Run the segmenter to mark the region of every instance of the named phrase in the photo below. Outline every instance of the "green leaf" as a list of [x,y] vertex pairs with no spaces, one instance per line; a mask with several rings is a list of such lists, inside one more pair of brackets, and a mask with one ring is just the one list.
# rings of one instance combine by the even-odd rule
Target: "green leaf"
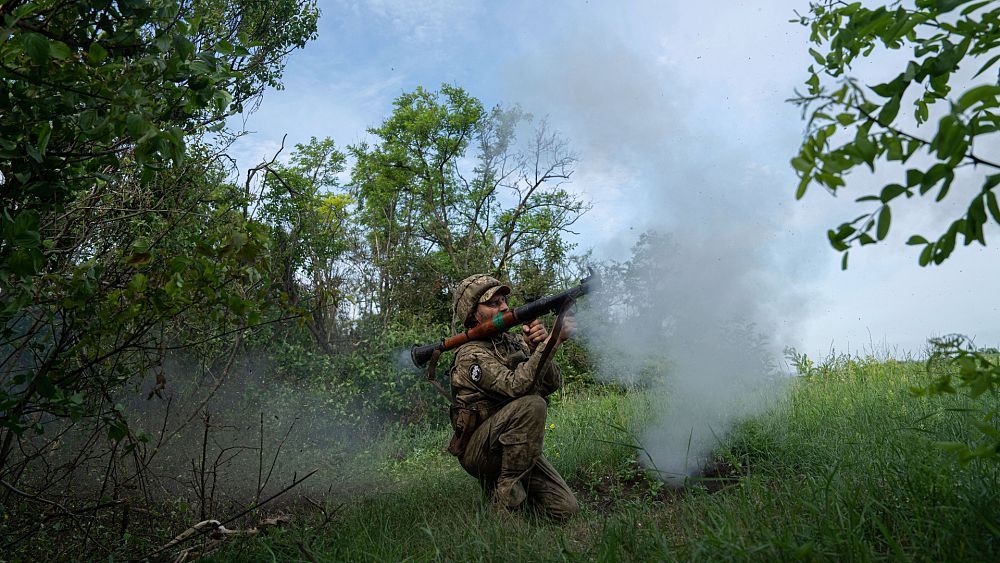
[[888,232],[891,221],[891,213],[889,205],[884,205],[878,215],[877,227],[877,231],[876,235],[878,240],[883,240]]
[[843,255],[841,263],[841,267],[842,271],[846,271],[846,270],[848,266],[848,259],[849,253],[845,251]]
[[14,245],[20,248],[36,248],[41,245],[40,226],[40,219],[38,214],[32,211],[24,211],[16,216],[7,226],[4,233],[7,240],[12,241]]
[[884,127],[888,127],[897,116],[900,106],[900,96],[895,96],[885,104],[879,114],[877,121]]
[[899,76],[891,82],[880,84],[873,86],[868,86],[871,90],[881,97],[888,98],[900,97],[909,81],[904,81],[903,77]]
[[974,198],[968,210],[969,217],[974,219],[977,223],[981,225],[985,223],[987,219],[985,200],[987,196],[984,194],[979,197]]
[[92,65],[97,65],[104,61],[108,55],[108,51],[98,43],[94,42],[89,46],[87,54],[87,61]]
[[961,96],[957,102],[957,108],[961,111],[968,109],[977,103],[986,100],[993,100],[995,106],[996,100],[1000,94],[1000,86],[994,85],[981,85],[968,90]]
[[30,144],[29,144],[24,147],[29,156],[38,163],[42,163],[44,158],[37,148]]
[[964,4],[969,2],[971,0],[936,0],[936,6],[938,11],[943,14],[952,10],[960,5]]
[[32,32],[25,33],[22,40],[24,45],[25,52],[33,62],[39,65],[46,64],[49,60],[49,40],[40,34]]
[[114,421],[109,424],[108,433],[108,438],[113,441],[117,442],[123,439],[127,436],[128,432],[127,426],[118,421]]
[[961,11],[961,16],[966,16],[979,9],[985,6],[990,4],[994,0],[983,0],[968,6]]
[[819,79],[817,74],[813,73],[810,78],[804,83],[809,86],[809,92],[812,94],[817,94],[819,91]]
[[944,181],[941,189],[935,201],[939,202],[943,200],[946,196],[954,179],[954,173],[950,170],[948,170]]
[[71,57],[72,52],[68,45],[59,40],[49,43],[49,55],[54,59],[62,60]]
[[1000,174],[995,174],[987,176],[987,177],[983,187],[983,191],[987,191],[991,190],[998,185],[1000,185]]
[[997,62],[1000,58],[1000,54],[993,57],[986,62],[973,77],[973,79],[978,77],[981,74],[987,70]]
[[993,191],[988,191],[986,194],[987,202],[987,206],[991,215],[996,222],[1000,224],[1000,206],[998,206],[997,197]]
[[809,174],[805,174],[800,181],[797,188],[795,195],[795,200],[799,200],[805,195],[806,191],[808,185],[811,180],[811,176]]
[[804,159],[800,156],[792,158],[791,163],[793,168],[801,172],[805,173],[812,169],[812,163]]
[[48,122],[44,122],[39,130],[38,143],[38,151],[44,156],[52,131],[52,125]]
[[[930,168],[926,173],[919,173],[919,175],[914,175],[914,179],[919,176],[920,192],[922,196],[928,191],[941,180],[948,177],[950,170],[948,166],[942,163],[937,163]],[[908,180],[910,175],[908,170]]]
[[850,125],[856,121],[856,116],[851,113],[844,112],[837,115],[836,119],[841,125],[846,126]]
[[891,161],[899,160],[903,160],[904,157],[902,144],[898,137],[887,134],[882,137],[882,142],[887,154],[887,159]]
[[907,193],[907,189],[899,184],[889,184],[884,187],[879,198],[883,203],[887,203],[898,196],[903,193]]
[[919,257],[919,265],[922,267],[929,265],[933,254],[934,245],[930,244],[927,244],[921,253]]
[[128,285],[128,288],[135,293],[140,294],[144,292],[147,288],[148,280],[146,274],[138,273],[133,276]]
[[126,119],[126,127],[129,135],[135,138],[143,137],[151,128],[150,124],[146,121],[142,115],[132,113]]
[[878,147],[870,140],[868,135],[859,128],[858,133],[855,138],[854,145],[858,155],[868,164],[870,169],[874,172],[874,161],[878,154]]
[[928,240],[922,236],[918,235],[913,235],[907,240],[906,245],[912,245],[929,244]]

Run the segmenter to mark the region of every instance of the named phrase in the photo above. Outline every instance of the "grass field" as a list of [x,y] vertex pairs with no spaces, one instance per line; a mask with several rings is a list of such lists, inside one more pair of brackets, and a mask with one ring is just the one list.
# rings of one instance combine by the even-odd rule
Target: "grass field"
[[291,524],[253,537],[233,539],[211,556],[215,560],[314,560],[318,561],[455,560],[851,560],[1000,561],[1000,466],[979,460],[963,467],[933,442],[966,439],[965,409],[981,407],[962,397],[918,398],[908,388],[927,378],[923,363],[840,357],[828,360],[813,376],[797,378],[790,394],[778,407],[737,427],[717,451],[719,476],[680,490],[664,488],[635,463],[640,453],[631,445],[650,407],[640,392],[590,391],[564,394],[550,409],[546,453],[575,489],[583,507],[580,515],[560,526],[532,513],[496,515],[483,500],[475,483],[442,448],[449,434],[444,429],[412,431],[398,435],[379,450],[394,452],[358,469],[384,485],[350,499],[335,512],[331,501],[326,514],[302,512]]

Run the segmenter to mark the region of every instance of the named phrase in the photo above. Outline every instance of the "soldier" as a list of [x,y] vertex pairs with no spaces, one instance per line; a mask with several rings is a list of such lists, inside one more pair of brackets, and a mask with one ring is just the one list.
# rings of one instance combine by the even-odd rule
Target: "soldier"
[[[548,360],[557,347],[575,331],[572,318],[566,316],[558,338],[552,339],[539,319],[524,325],[521,337],[502,333],[490,340],[470,342],[458,348],[450,374],[451,389],[455,404],[452,408],[452,424],[456,431],[448,450],[458,457],[464,469],[479,480],[484,489],[498,507],[510,510],[521,507],[526,501],[540,508],[553,519],[564,520],[579,512],[578,502],[564,480],[542,453],[547,403],[545,397],[560,387],[559,367]],[[495,278],[483,274],[467,277],[456,289],[453,323],[469,328],[508,310],[506,299],[511,290]]]

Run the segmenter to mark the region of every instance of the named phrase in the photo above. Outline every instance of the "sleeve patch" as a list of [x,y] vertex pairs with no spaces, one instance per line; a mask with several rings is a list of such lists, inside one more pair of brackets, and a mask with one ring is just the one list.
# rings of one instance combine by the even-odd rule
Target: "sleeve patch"
[[470,369],[469,375],[471,380],[474,382],[479,382],[481,378],[482,372],[481,367],[477,364],[473,364]]

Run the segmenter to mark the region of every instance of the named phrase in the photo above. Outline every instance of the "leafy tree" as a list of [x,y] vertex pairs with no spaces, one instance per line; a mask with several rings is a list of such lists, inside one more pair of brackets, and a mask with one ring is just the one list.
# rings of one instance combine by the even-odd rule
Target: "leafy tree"
[[275,248],[272,254],[272,266],[278,270],[272,273],[281,294],[277,297],[289,307],[298,308],[305,314],[305,324],[324,353],[333,354],[336,340],[341,336],[338,317],[348,295],[346,281],[350,267],[349,254],[357,245],[357,235],[352,215],[352,199],[339,184],[337,175],[344,170],[345,156],[328,137],[321,141],[313,137],[307,145],[298,144],[288,164],[267,165],[268,174],[264,183],[260,218],[271,226]]
[[482,104],[460,88],[444,85],[439,95],[420,88],[402,95],[394,102],[395,110],[381,125],[368,131],[380,140],[374,147],[363,143],[351,149],[357,160],[353,174],[359,206],[359,217],[366,230],[370,261],[374,268],[377,303],[373,303],[386,325],[405,302],[414,297],[406,287],[443,287],[439,261],[458,252],[458,243],[455,239],[456,205],[461,196],[456,173],[458,161],[465,153],[483,113]]
[[525,147],[517,143],[519,128],[531,118],[518,108],[485,110],[480,102],[458,87],[443,85],[437,93],[419,88],[396,99],[394,113],[381,125],[370,130],[378,142],[351,148],[357,162],[353,172],[360,222],[364,229],[372,270],[370,280],[378,297],[370,310],[382,316],[384,326],[394,316],[408,309],[417,316],[432,310],[437,321],[448,322],[451,296],[446,290],[472,271],[483,271],[521,283],[531,291],[543,292],[551,287],[557,265],[566,261],[570,248],[561,237],[588,207],[559,186],[570,176],[575,158],[567,151],[565,142],[542,121]]
[[[8,466],[26,429],[44,430],[43,419],[97,417],[107,423],[108,438],[135,446],[136,438],[109,395],[151,365],[166,339],[187,346],[259,321],[259,294],[267,285],[256,264],[269,243],[265,231],[242,213],[246,195],[225,181],[217,150],[198,140],[278,79],[283,55],[315,34],[317,13],[312,3],[290,0],[268,2],[151,0],[123,2],[88,0],[75,2],[11,0],[0,5],[0,80],[0,361],[0,476],[23,473]],[[260,41],[265,31],[275,26],[284,30]]]
[[518,107],[506,109],[497,106],[482,124],[478,136],[478,159],[474,179],[469,186],[468,208],[463,213],[468,219],[468,247],[481,249],[492,261],[489,268],[499,277],[507,277],[516,282],[526,296],[539,296],[566,282],[562,266],[569,262],[572,248],[562,237],[589,206],[563,189],[560,185],[570,179],[576,159],[565,142],[543,119],[531,133],[525,146],[517,146],[517,133],[533,118]]
[[[921,247],[919,265],[940,264],[950,256],[958,242],[986,244],[984,230],[990,218],[1000,223],[1000,213],[995,188],[1000,182],[1000,162],[983,155],[983,147],[995,141],[1000,124],[1000,83],[995,78],[1000,52],[1000,7],[995,2],[964,0],[917,0],[912,8],[897,2],[873,8],[837,0],[826,0],[810,4],[810,13],[797,21],[810,27],[814,64],[810,66],[806,92],[794,99],[808,118],[808,133],[792,163],[800,179],[796,196],[801,199],[810,185],[819,185],[835,195],[846,186],[848,173],[864,165],[874,172],[896,162],[900,167],[900,179],[856,200],[873,206],[868,211],[828,232],[831,245],[842,254],[842,267],[846,269],[849,249],[882,241],[889,233],[894,208],[905,198],[933,196],[938,203],[950,194],[959,168],[970,167],[979,180],[959,178],[959,193],[968,198],[967,209],[936,238],[912,235],[906,244]],[[881,50],[912,50],[912,57],[899,72],[880,83],[865,86],[849,74],[853,65]],[[953,88],[972,73],[972,85],[953,93]]]

